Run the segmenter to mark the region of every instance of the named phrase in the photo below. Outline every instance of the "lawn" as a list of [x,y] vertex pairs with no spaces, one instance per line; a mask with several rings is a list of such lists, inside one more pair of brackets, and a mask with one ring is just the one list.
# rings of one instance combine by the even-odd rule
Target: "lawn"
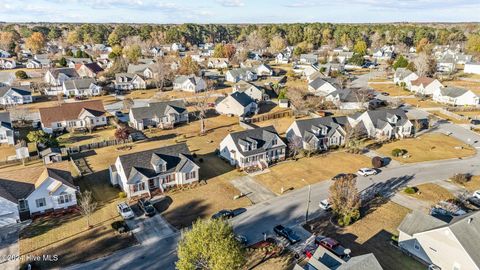
[[453,81],[447,81],[441,82],[446,86],[450,86],[454,87],[465,88],[472,91],[478,95],[480,95],[480,82],[476,82],[459,80],[455,80]]
[[370,166],[371,162],[369,158],[365,156],[346,153],[344,152],[335,152],[324,155],[320,155],[308,158],[302,158],[296,161],[287,161],[271,167],[269,173],[262,174],[255,177],[257,181],[267,187],[273,192],[277,194],[281,194],[281,189],[285,190],[300,188],[309,184],[312,184],[329,179],[339,173],[352,173],[363,167]]
[[[383,146],[375,151],[385,156],[391,157],[393,159],[403,163],[414,163],[418,162],[457,158],[461,158],[471,156],[475,154],[476,150],[470,146],[450,136],[439,133],[429,133],[418,137],[399,140],[389,143],[383,144]],[[391,154],[393,149],[406,149],[407,151],[408,158],[398,157],[393,157]],[[458,149],[457,147],[462,147]]]
[[98,129],[90,133],[88,132],[80,132],[66,133],[62,135],[57,138],[61,145],[70,146],[77,146],[97,142],[115,139],[115,127],[111,126],[106,126],[108,127]]
[[410,210],[397,204],[382,198],[377,198],[369,204],[369,208],[361,219],[347,227],[338,229],[331,224],[327,218],[312,222],[313,230],[314,233],[331,237],[337,240],[344,246],[352,250],[352,257],[369,253],[373,253],[384,269],[397,270],[412,269],[425,269],[425,266],[404,254],[390,244],[391,235],[398,235],[397,228],[406,215],[410,212]]
[[4,145],[0,145],[0,161],[4,161],[8,160],[8,157],[17,155],[16,154],[15,147],[12,145],[2,144]]
[[190,226],[197,218],[208,218],[216,212],[222,209],[232,209],[245,207],[251,204],[248,198],[244,197],[234,200],[234,197],[240,193],[229,181],[242,174],[226,163],[211,153],[210,155],[197,157],[204,160],[200,165],[200,179],[208,179],[206,185],[203,181],[199,184],[193,187],[185,187],[184,189],[166,193],[168,205],[165,206],[166,210],[162,213],[168,222],[178,229]]
[[470,122],[467,120],[463,120],[452,117],[444,114],[439,111],[431,111],[432,114],[438,117],[452,122],[452,123],[459,124],[467,124]]
[[427,183],[416,186],[417,190],[418,189],[417,193],[413,194],[407,194],[407,195],[421,200],[426,201],[432,204],[436,204],[440,201],[442,201],[455,198],[453,194],[446,189],[436,184],[430,183]]
[[459,111],[453,112],[459,115],[468,117],[473,118],[479,118],[480,116],[480,110],[476,110],[478,111]]
[[412,93],[408,91],[403,89],[403,87],[395,85],[396,84],[375,84],[370,83],[369,86],[378,92],[385,92],[389,93],[390,96],[407,96],[412,95]]
[[418,108],[435,108],[444,107],[444,105],[440,104],[428,99],[424,100],[421,100],[417,98],[406,98],[401,100],[403,101],[403,102]]
[[[93,227],[87,230],[86,223],[86,218],[77,213],[75,213],[53,218],[39,218],[32,222],[32,224],[22,231],[20,235],[20,255],[27,255],[58,254],[60,259],[56,262],[41,262],[41,268],[62,267],[71,264],[94,259],[108,255],[116,251],[130,246],[137,243],[133,236],[118,234],[110,225],[115,221],[122,220],[116,209],[116,204],[121,200],[116,198],[118,197],[118,190],[110,186],[108,182],[108,172],[105,171],[88,175],[76,182],[82,191],[92,190],[94,199],[98,202],[96,210],[90,218],[90,222]],[[68,165],[68,161],[63,163]]]
[[463,183],[463,187],[467,190],[471,192],[478,190],[480,190],[480,176],[471,176],[473,177],[469,181],[464,184]]
[[246,252],[246,256],[247,260],[245,264],[242,269],[268,270],[281,270],[279,269],[287,270],[291,270],[295,266],[295,262],[294,255],[287,250],[283,250],[285,251],[279,255],[272,255],[264,248],[257,248],[255,249],[251,249]]

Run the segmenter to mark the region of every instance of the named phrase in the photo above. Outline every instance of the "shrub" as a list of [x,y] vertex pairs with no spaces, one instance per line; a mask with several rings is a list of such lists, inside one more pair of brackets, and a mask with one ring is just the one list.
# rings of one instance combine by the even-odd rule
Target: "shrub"
[[397,235],[392,235],[391,238],[392,241],[397,242],[398,242],[399,236]]
[[396,148],[397,149],[393,149],[391,153],[393,155],[391,156],[397,157],[405,155],[407,152],[408,151],[404,149],[400,149]]
[[204,159],[203,161],[203,158],[199,158],[199,162],[202,163],[203,163]]
[[405,193],[410,194],[414,194],[419,190],[415,187],[406,187],[404,190]]
[[116,221],[111,224],[111,227],[116,231],[121,232],[125,232],[129,230],[129,229],[125,221],[121,220],[122,221]]
[[372,166],[375,168],[381,168],[383,165],[383,158],[379,157],[380,156],[376,156],[372,158]]
[[192,156],[193,158],[197,158],[197,154],[195,153],[193,153]]
[[118,195],[119,198],[126,198],[126,193],[124,192],[119,192]]
[[455,183],[460,184],[464,184],[470,180],[471,176],[468,174],[463,174],[459,173],[461,174],[456,174],[450,179]]
[[15,72],[15,75],[17,79],[28,79],[28,76],[26,72],[22,70],[18,70],[20,71]]

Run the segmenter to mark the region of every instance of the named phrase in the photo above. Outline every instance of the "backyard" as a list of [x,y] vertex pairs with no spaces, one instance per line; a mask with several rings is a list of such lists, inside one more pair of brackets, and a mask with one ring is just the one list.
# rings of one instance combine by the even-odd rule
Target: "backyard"
[[367,207],[369,209],[363,211],[362,218],[353,224],[344,228],[338,229],[331,224],[327,218],[312,222],[308,225],[312,226],[312,232],[334,238],[347,248],[352,249],[352,257],[369,253],[373,253],[384,269],[397,270],[412,269],[425,269],[426,267],[405,254],[390,244],[390,240],[393,235],[398,235],[397,228],[405,216],[409,213],[409,209],[387,200],[379,197],[370,202]]
[[273,192],[277,194],[281,194],[281,190],[297,189],[307,185],[312,184],[329,179],[339,173],[351,173],[355,172],[360,168],[370,166],[371,162],[369,158],[363,155],[359,155],[342,152],[334,152],[326,155],[319,155],[308,158],[304,157],[296,161],[287,161],[269,168],[270,172],[255,176],[256,180],[268,188]]
[[106,126],[108,127],[98,129],[94,131],[90,132],[80,132],[66,133],[58,137],[57,138],[60,144],[66,146],[77,146],[92,143],[110,140],[115,139],[115,128],[112,126]]
[[[385,156],[390,157],[395,160],[404,163],[413,163],[427,161],[469,157],[475,154],[476,150],[470,146],[450,136],[439,133],[428,133],[415,138],[404,139],[384,144],[378,149],[376,151]],[[406,158],[402,157],[403,156],[397,157],[392,156],[392,149],[404,149],[407,151]]]
[[412,95],[412,93],[408,91],[403,89],[403,87],[394,84],[376,83],[369,83],[369,86],[378,92],[385,92],[389,94],[391,96],[407,96]]

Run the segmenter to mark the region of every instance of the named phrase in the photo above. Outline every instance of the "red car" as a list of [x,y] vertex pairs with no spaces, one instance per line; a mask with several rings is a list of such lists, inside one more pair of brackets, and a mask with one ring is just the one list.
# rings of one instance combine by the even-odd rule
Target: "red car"
[[345,257],[347,255],[345,252],[345,248],[342,246],[341,246],[339,242],[331,238],[327,237],[323,238],[317,238],[315,239],[315,243],[321,246],[330,251],[334,254],[341,258]]

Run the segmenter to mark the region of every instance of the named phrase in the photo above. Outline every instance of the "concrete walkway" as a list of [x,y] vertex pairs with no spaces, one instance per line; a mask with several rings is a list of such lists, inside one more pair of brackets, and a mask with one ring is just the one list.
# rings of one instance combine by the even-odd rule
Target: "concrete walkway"
[[417,199],[411,197],[405,194],[402,194],[402,191],[398,191],[390,200],[400,205],[409,209],[419,211],[424,213],[428,213],[431,207],[431,205],[427,202]]
[[19,233],[21,229],[29,224],[30,224],[28,221],[27,223],[15,224],[0,227],[0,269],[9,270],[15,270],[19,269],[20,262],[18,258],[19,254]]
[[143,216],[135,218],[136,219],[126,221],[128,225],[131,229],[136,239],[142,244],[149,244],[168,237],[172,235],[177,233],[177,230],[166,221],[161,215],[157,213],[154,217],[147,217]]
[[252,177],[248,176],[243,176],[232,180],[231,182],[234,186],[236,188],[241,192],[247,196],[253,204],[261,203],[262,202],[276,197],[276,195],[272,192],[262,185],[256,182]]

